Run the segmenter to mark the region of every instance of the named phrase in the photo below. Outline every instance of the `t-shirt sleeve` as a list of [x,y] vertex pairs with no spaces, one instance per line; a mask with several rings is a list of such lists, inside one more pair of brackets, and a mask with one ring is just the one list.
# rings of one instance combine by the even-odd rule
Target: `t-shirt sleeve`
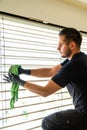
[[71,80],[72,76],[70,67],[67,63],[67,65],[64,65],[60,71],[54,76],[53,76],[51,80],[55,81],[54,82],[62,87],[65,87]]

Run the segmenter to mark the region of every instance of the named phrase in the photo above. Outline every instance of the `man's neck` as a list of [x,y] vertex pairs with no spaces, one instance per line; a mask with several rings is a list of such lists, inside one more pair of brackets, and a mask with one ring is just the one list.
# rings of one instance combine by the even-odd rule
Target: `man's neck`
[[80,53],[80,50],[74,52],[70,55],[71,56],[67,58],[70,60],[71,60],[74,55]]

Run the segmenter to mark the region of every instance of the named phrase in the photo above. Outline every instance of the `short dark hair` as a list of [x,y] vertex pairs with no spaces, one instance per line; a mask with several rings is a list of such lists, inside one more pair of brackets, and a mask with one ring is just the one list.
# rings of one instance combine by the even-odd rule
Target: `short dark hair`
[[65,42],[68,43],[71,41],[73,41],[80,47],[82,41],[82,37],[79,31],[74,28],[65,28],[61,30],[59,34],[60,35],[64,35],[65,37]]

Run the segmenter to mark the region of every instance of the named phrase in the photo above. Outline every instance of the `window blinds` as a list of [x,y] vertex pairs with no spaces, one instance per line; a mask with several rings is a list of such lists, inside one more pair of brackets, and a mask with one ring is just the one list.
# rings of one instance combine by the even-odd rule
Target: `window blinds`
[[[14,64],[18,64],[27,69],[46,67],[50,67],[55,65],[61,62],[62,58],[61,60],[60,54],[57,51],[58,34],[60,29],[61,28],[57,27],[32,21],[27,20],[22,18],[18,18],[6,15],[1,14],[0,17],[0,129],[3,130],[13,130],[17,129],[26,130],[40,130],[41,128],[41,122],[42,120],[45,116],[54,112],[66,109],[71,108],[73,107],[71,98],[69,94],[67,92],[66,88],[65,88],[50,96],[45,98],[39,96],[26,90],[22,87],[20,86],[19,92],[19,96],[18,100],[15,104],[15,108],[11,110],[10,109],[10,99],[11,95],[10,91],[11,87],[11,84],[3,82],[3,74],[7,74],[8,72],[9,67]],[[45,85],[49,79],[47,78],[39,78],[23,75],[20,77],[33,83],[39,84],[41,85]],[[83,49],[86,53],[87,46],[86,45],[87,38],[85,35],[84,37],[83,45]]]
[[87,34],[82,33],[83,39],[81,47],[81,51],[85,52],[87,55]]

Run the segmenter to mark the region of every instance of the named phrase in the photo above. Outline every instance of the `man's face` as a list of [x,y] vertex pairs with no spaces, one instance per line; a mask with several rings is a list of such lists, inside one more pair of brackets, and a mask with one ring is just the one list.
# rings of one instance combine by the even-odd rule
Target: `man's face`
[[57,50],[59,50],[60,53],[62,57],[67,58],[69,58],[71,56],[72,52],[71,47],[70,49],[70,44],[67,44],[65,41],[65,36],[61,35],[59,37],[59,42]]

